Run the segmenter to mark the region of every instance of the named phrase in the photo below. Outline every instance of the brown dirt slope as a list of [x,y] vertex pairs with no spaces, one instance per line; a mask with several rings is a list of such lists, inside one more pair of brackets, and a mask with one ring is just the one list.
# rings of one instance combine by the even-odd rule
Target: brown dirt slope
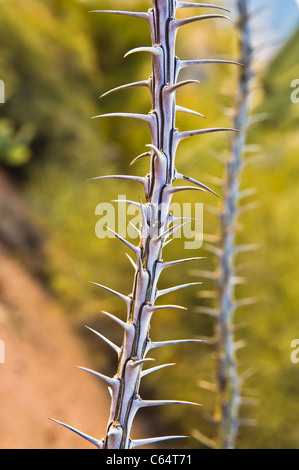
[[76,369],[76,365],[90,367],[84,348],[67,323],[58,307],[37,281],[3,250],[0,250],[0,338],[5,342],[5,363],[0,364],[0,448],[14,449],[66,448],[94,448],[75,434],[59,426],[48,419],[50,417],[60,420],[96,437],[101,437],[104,431],[109,409],[109,395],[96,378],[83,371]]

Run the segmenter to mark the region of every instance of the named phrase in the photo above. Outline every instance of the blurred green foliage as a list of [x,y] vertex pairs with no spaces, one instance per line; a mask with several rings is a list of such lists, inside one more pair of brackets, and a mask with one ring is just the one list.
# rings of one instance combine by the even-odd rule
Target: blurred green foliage
[[[119,241],[107,238],[100,241],[95,234],[97,204],[115,199],[121,194],[136,200],[143,194],[138,186],[120,181],[86,182],[91,177],[115,173],[146,174],[149,160],[143,159],[130,169],[129,162],[144,150],[151,137],[145,124],[119,118],[90,120],[92,116],[107,112],[148,112],[151,105],[147,89],[132,89],[109,95],[98,102],[98,96],[109,89],[127,82],[148,78],[150,71],[149,54],[134,54],[123,61],[122,56],[131,48],[149,44],[149,33],[143,20],[87,13],[99,7],[98,1],[32,0],[0,1],[1,11],[0,48],[0,71],[6,86],[6,103],[1,105],[0,132],[0,161],[22,184],[22,192],[37,224],[47,236],[45,273],[48,286],[60,301],[72,322],[82,330],[84,324],[97,328],[116,342],[121,342],[121,331],[115,331],[99,313],[103,309],[124,316],[123,305],[105,292],[90,285],[88,281],[99,282],[125,293],[130,293],[134,272]],[[254,105],[259,113],[270,112],[268,120],[251,127],[249,144],[259,144],[264,163],[245,167],[243,186],[257,186],[258,209],[241,215],[242,229],[238,235],[240,241],[262,244],[260,251],[240,256],[240,262],[251,262],[253,266],[248,271],[248,285],[240,287],[238,295],[258,295],[259,304],[238,311],[237,323],[247,323],[247,328],[238,330],[237,337],[247,339],[247,347],[240,351],[240,369],[256,368],[256,375],[247,382],[261,402],[255,410],[242,409],[242,416],[259,420],[257,429],[241,428],[239,446],[245,448],[297,448],[299,440],[299,366],[290,362],[290,342],[299,335],[299,319],[298,262],[299,256],[297,206],[299,196],[297,152],[298,144],[298,107],[290,101],[290,82],[299,76],[298,66],[294,59],[299,37],[298,32],[266,71],[262,71],[262,85]],[[154,352],[158,362],[176,362],[177,366],[144,378],[141,390],[146,397],[187,399],[203,403],[202,410],[190,410],[185,407],[168,407],[143,414],[162,434],[169,431],[190,434],[193,427],[208,435],[213,435],[213,424],[208,412],[213,409],[213,395],[197,387],[198,380],[214,380],[215,358],[211,345],[176,345]],[[238,70],[231,66],[210,65],[182,71],[181,78],[199,79],[202,83],[177,91],[178,104],[196,109],[207,116],[206,122],[197,117],[178,114],[177,125],[181,129],[230,125]],[[219,201],[209,194],[176,196],[175,201],[203,202],[205,208],[221,204],[223,195],[216,178],[222,178],[224,168],[213,156],[214,151],[227,154],[229,146],[228,136],[214,134],[186,140],[180,144],[177,156],[177,170],[211,185],[220,195]],[[197,288],[171,295],[171,303],[183,304],[190,309],[186,312],[171,311],[157,314],[152,321],[151,337],[156,340],[212,335],[213,322],[194,313],[194,306],[209,302],[199,297]],[[212,21],[186,27],[178,34],[178,55],[183,59],[237,55],[237,38],[231,27]],[[175,240],[164,251],[165,260],[202,255],[208,257],[194,266],[176,267],[161,276],[160,288],[195,280],[191,269],[213,269],[217,260],[204,244],[203,249],[184,251],[183,240]],[[83,332],[97,366],[104,373],[115,373],[115,357],[106,347]],[[204,215],[204,232],[215,234],[218,229],[217,217],[207,211]],[[150,6],[150,1],[127,0],[125,8],[141,10]],[[99,8],[111,8],[116,2],[102,1]],[[179,445],[201,447],[194,439]],[[211,282],[204,280],[203,291],[214,287]]]

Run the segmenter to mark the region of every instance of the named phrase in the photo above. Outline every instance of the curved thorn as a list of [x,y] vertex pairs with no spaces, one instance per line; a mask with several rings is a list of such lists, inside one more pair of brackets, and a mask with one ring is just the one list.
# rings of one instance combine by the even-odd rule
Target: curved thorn
[[105,176],[94,177],[89,179],[88,181],[102,180],[105,179],[120,179],[129,180],[141,183],[144,186],[146,186],[146,181],[144,177],[142,177],[131,175],[103,175]]
[[177,8],[193,8],[200,7],[213,8],[229,12],[231,11],[223,7],[217,5],[205,3],[190,2],[178,1],[177,4]]
[[140,18],[148,20],[149,16],[150,15],[146,12],[136,12],[132,11],[114,10],[91,10],[93,11],[89,11],[89,13],[101,13],[114,14],[128,16]]
[[186,343],[192,343],[190,342],[196,343],[200,343],[205,342],[201,339],[181,339],[179,340],[171,340],[159,342],[150,342],[149,349],[157,348],[166,346],[179,344]]
[[119,199],[115,200],[110,201],[112,202],[123,203],[130,204],[134,205],[140,208],[140,203],[135,202],[137,201],[127,200],[122,199]]
[[110,94],[118,91],[121,90],[133,87],[144,86],[150,87],[149,86],[149,82],[148,80],[144,80],[142,81],[133,82],[131,83],[122,85],[114,88],[104,93],[100,96],[100,99]]
[[205,129],[200,129],[188,131],[181,132],[177,131],[175,134],[177,141],[180,141],[186,138],[188,138],[194,136],[206,134],[210,133],[228,131],[239,132],[239,130],[232,128],[207,128]]
[[105,286],[95,282],[89,281],[92,284],[98,287],[100,287],[112,293],[117,296],[121,299],[124,300],[128,307],[131,303],[131,298],[120,293],[119,292]]
[[155,406],[161,406],[171,404],[181,404],[197,406],[201,406],[200,404],[192,402],[187,401],[175,400],[146,400],[138,399],[134,401],[138,408],[143,408]]
[[165,157],[165,156],[155,145],[151,144],[146,144],[146,147],[148,147],[152,148],[155,152],[155,153],[160,159],[164,159]]
[[103,335],[95,330],[87,326],[85,327],[87,328],[94,333],[104,341],[118,354],[120,353],[120,348],[107,338]]
[[167,237],[167,238],[172,234],[176,232],[177,230],[181,228],[187,224],[188,224],[192,221],[190,220],[188,220],[188,221],[181,224],[179,224],[175,226],[173,226],[164,231],[162,234],[157,237],[157,239],[161,239],[165,237]]
[[191,261],[200,260],[205,259],[205,257],[195,257],[191,258],[187,258],[164,263],[163,261],[162,269],[174,266],[178,264],[179,264]]
[[93,444],[100,449],[103,449],[104,444],[103,441],[100,441],[80,431],[75,428],[57,420],[52,418],[48,418],[52,421],[72,431],[88,441]]
[[169,288],[160,290],[157,291],[157,297],[159,297],[163,295],[165,295],[172,292],[183,288],[202,284],[201,282],[195,282],[193,283],[188,283],[172,287],[173,288]]
[[202,191],[206,192],[204,191],[206,190],[200,187],[186,186],[178,186],[176,187],[172,187],[168,189],[169,192],[173,194],[179,192],[189,190]]
[[141,378],[142,378],[147,375],[152,373],[163,368],[175,365],[175,363],[167,363],[169,364],[164,364],[147,369],[142,371],[141,374]]
[[155,443],[167,440],[177,439],[186,438],[189,436],[185,436],[181,435],[183,436],[165,436],[150,438],[136,440],[132,440],[131,439],[129,448],[132,449],[136,447],[138,447]]
[[143,158],[147,156],[150,156],[150,152],[145,152],[139,155],[131,161],[130,166],[131,166],[138,161]]
[[84,367],[77,366],[78,369],[88,372],[104,381],[106,383],[113,389],[117,383],[116,380],[111,378],[107,376],[92,370]]
[[93,119],[105,117],[124,117],[142,120],[147,122],[150,123],[151,123],[153,115],[154,114],[147,114],[129,113],[116,112],[114,113],[108,113],[100,115],[94,116],[91,118]]
[[245,65],[237,61],[221,59],[199,59],[197,60],[180,60],[179,63],[179,69],[180,69],[191,66],[198,65],[214,64],[218,63],[223,64],[229,64],[241,66],[243,67]]
[[182,306],[177,305],[173,305],[169,304],[170,305],[158,305],[149,307],[149,306],[146,307],[148,311],[152,312],[160,310],[169,309],[173,308],[176,309],[183,310],[187,310],[187,308]]
[[206,119],[206,117],[202,114],[194,110],[184,107],[177,105],[176,106],[176,111],[179,112],[183,112],[195,115]]
[[141,211],[142,220],[142,224],[141,227],[144,228],[147,226],[147,216],[146,212],[145,207],[142,202],[140,197],[139,206],[139,207]]
[[228,17],[224,15],[214,14],[210,14],[208,15],[200,15],[188,18],[185,18],[177,20],[173,20],[171,24],[172,24],[175,29],[177,29],[185,25],[189,24],[193,22],[199,21],[207,19],[214,19],[221,18],[226,19],[232,22],[232,20]]
[[144,358],[146,359],[135,360],[131,360],[130,362],[130,366],[133,367],[137,367],[144,364],[145,363],[154,361],[156,359],[150,358]]
[[189,84],[196,83],[200,83],[200,81],[196,80],[189,80],[191,79],[182,81],[170,86],[164,88],[164,92],[167,93],[172,93],[178,89]]
[[160,55],[161,51],[161,48],[159,47],[138,47],[133,49],[132,49],[125,54],[124,57],[125,58],[130,55],[137,52],[149,52],[155,55]]

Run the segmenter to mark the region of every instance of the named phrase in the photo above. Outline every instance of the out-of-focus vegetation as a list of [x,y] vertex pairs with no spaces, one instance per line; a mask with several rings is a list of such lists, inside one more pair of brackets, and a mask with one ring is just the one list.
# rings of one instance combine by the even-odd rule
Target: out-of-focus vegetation
[[[124,306],[106,293],[89,284],[90,279],[129,294],[133,280],[133,272],[122,245],[115,239],[98,239],[95,234],[96,206],[122,195],[137,200],[142,193],[138,186],[119,181],[86,182],[89,178],[107,174],[146,174],[149,161],[144,159],[131,168],[129,162],[144,150],[150,138],[146,124],[120,118],[90,119],[96,114],[117,111],[149,112],[151,100],[146,89],[125,90],[98,100],[99,95],[109,89],[127,82],[148,78],[150,71],[149,54],[135,54],[123,60],[122,56],[131,48],[149,44],[149,34],[144,20],[88,13],[89,10],[115,6],[113,2],[51,0],[1,0],[0,59],[1,78],[6,84],[6,103],[1,105],[0,126],[0,161],[2,166],[17,182],[36,222],[46,236],[46,262],[43,268],[48,287],[59,299],[70,319],[85,335],[98,367],[105,373],[115,373],[114,354],[84,331],[84,324],[97,328],[117,342],[121,341],[121,331],[115,331],[99,312],[103,309],[124,316]],[[258,191],[254,197],[261,205],[255,210],[241,215],[240,241],[261,244],[261,248],[252,254],[240,254],[240,262],[253,263],[247,273],[248,285],[240,287],[240,295],[260,297],[260,303],[238,311],[237,322],[247,327],[238,331],[238,337],[247,340],[247,347],[240,351],[241,371],[253,366],[257,373],[246,383],[260,401],[256,408],[243,407],[243,417],[258,419],[257,428],[241,428],[239,446],[245,448],[297,448],[299,440],[298,366],[290,361],[290,342],[299,335],[299,295],[297,286],[299,249],[296,210],[299,196],[297,152],[298,144],[298,107],[290,101],[290,83],[299,73],[295,59],[299,38],[298,32],[263,74],[256,107],[258,113],[269,113],[268,119],[251,127],[248,144],[259,144],[264,163],[244,168],[244,187],[255,186]],[[177,362],[176,366],[143,379],[142,392],[149,398],[169,398],[169,388],[174,398],[198,401],[204,405],[200,411],[183,407],[168,407],[143,415],[156,423],[161,434],[169,430],[189,434],[193,427],[210,436],[213,432],[213,424],[208,411],[213,409],[213,395],[197,387],[198,380],[213,380],[216,365],[212,346],[195,344],[170,347],[154,352],[158,362]],[[178,91],[178,104],[193,108],[206,115],[207,120],[187,115],[178,115],[177,126],[181,129],[230,125],[229,109],[233,106],[237,69],[232,66],[209,65],[182,71],[181,78],[197,78],[202,82]],[[187,195],[186,202],[204,202],[204,207],[221,205],[221,189],[214,178],[222,178],[222,166],[213,156],[213,152],[228,152],[228,136],[214,134],[186,140],[180,144],[177,156],[177,170],[211,185],[220,195],[219,202],[211,194]],[[163,340],[213,334],[212,321],[193,312],[194,306],[208,302],[197,295],[199,290],[209,290],[212,284],[200,278],[204,287],[180,291],[166,300],[188,306],[188,312],[169,311],[154,317],[151,332],[152,339]],[[214,21],[185,26],[178,34],[178,55],[183,59],[237,55],[237,39],[230,25]],[[183,240],[175,240],[165,250],[164,259],[197,256],[208,256],[196,266],[203,269],[212,269],[217,259],[206,248],[183,251]],[[182,265],[161,276],[161,288],[194,280],[192,266]],[[204,214],[204,233],[217,233],[217,218],[207,210]],[[150,6],[150,1],[125,1],[124,8],[141,10]],[[191,438],[185,446],[198,447],[198,443]],[[184,201],[178,195],[174,201]]]

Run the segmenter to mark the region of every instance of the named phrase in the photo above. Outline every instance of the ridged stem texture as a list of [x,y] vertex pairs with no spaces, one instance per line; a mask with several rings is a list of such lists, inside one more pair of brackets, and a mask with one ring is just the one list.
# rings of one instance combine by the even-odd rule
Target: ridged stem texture
[[[150,368],[142,369],[151,359],[146,357],[151,349],[181,342],[201,340],[194,339],[154,342],[149,338],[149,331],[152,315],[157,311],[166,308],[184,308],[176,305],[156,305],[156,300],[166,294],[198,283],[184,284],[160,290],[156,287],[162,270],[195,258],[163,262],[162,251],[168,239],[176,229],[182,226],[181,221],[177,225],[170,212],[170,206],[173,194],[179,191],[194,189],[201,191],[212,191],[203,184],[178,172],[175,167],[175,156],[178,145],[182,139],[212,132],[231,130],[224,128],[201,129],[179,132],[175,126],[176,111],[182,111],[201,114],[176,105],[176,89],[192,84],[195,80],[178,81],[178,75],[182,68],[200,64],[227,61],[207,60],[179,60],[175,54],[175,43],[178,29],[193,22],[202,20],[228,17],[218,14],[200,15],[182,19],[176,19],[176,8],[203,7],[223,9],[214,5],[172,0],[153,0],[152,8],[146,12],[133,12],[117,10],[98,10],[99,13],[112,13],[147,21],[151,35],[151,46],[133,49],[126,54],[148,52],[152,58],[152,73],[150,79],[119,86],[105,94],[136,86],[148,87],[152,97],[152,110],[147,114],[123,113],[111,113],[95,117],[121,117],[138,119],[147,122],[151,132],[151,142],[148,146],[149,151],[138,156],[134,161],[145,156],[150,156],[150,172],[144,177],[125,175],[104,175],[93,179],[116,178],[142,183],[145,193],[145,202],[136,202],[140,208],[142,219],[139,245],[135,246],[107,227],[111,231],[133,252],[134,259],[130,258],[135,270],[132,292],[128,295],[122,294],[100,284],[98,286],[109,291],[123,300],[127,308],[127,317],[126,322],[106,312],[102,312],[124,328],[123,345],[118,347],[98,332],[94,332],[115,350],[119,359],[117,373],[111,378],[85,368],[108,384],[111,395],[111,405],[106,434],[103,439],[95,439],[70,426],[62,424],[94,444],[99,448],[110,449],[127,449],[155,442],[185,436],[167,436],[137,440],[132,440],[130,436],[133,421],[138,409],[159,405],[178,404],[196,404],[188,402],[169,400],[143,400],[139,394],[140,382],[143,376],[169,365],[165,364]],[[174,180],[184,180],[196,186],[173,186]]]

